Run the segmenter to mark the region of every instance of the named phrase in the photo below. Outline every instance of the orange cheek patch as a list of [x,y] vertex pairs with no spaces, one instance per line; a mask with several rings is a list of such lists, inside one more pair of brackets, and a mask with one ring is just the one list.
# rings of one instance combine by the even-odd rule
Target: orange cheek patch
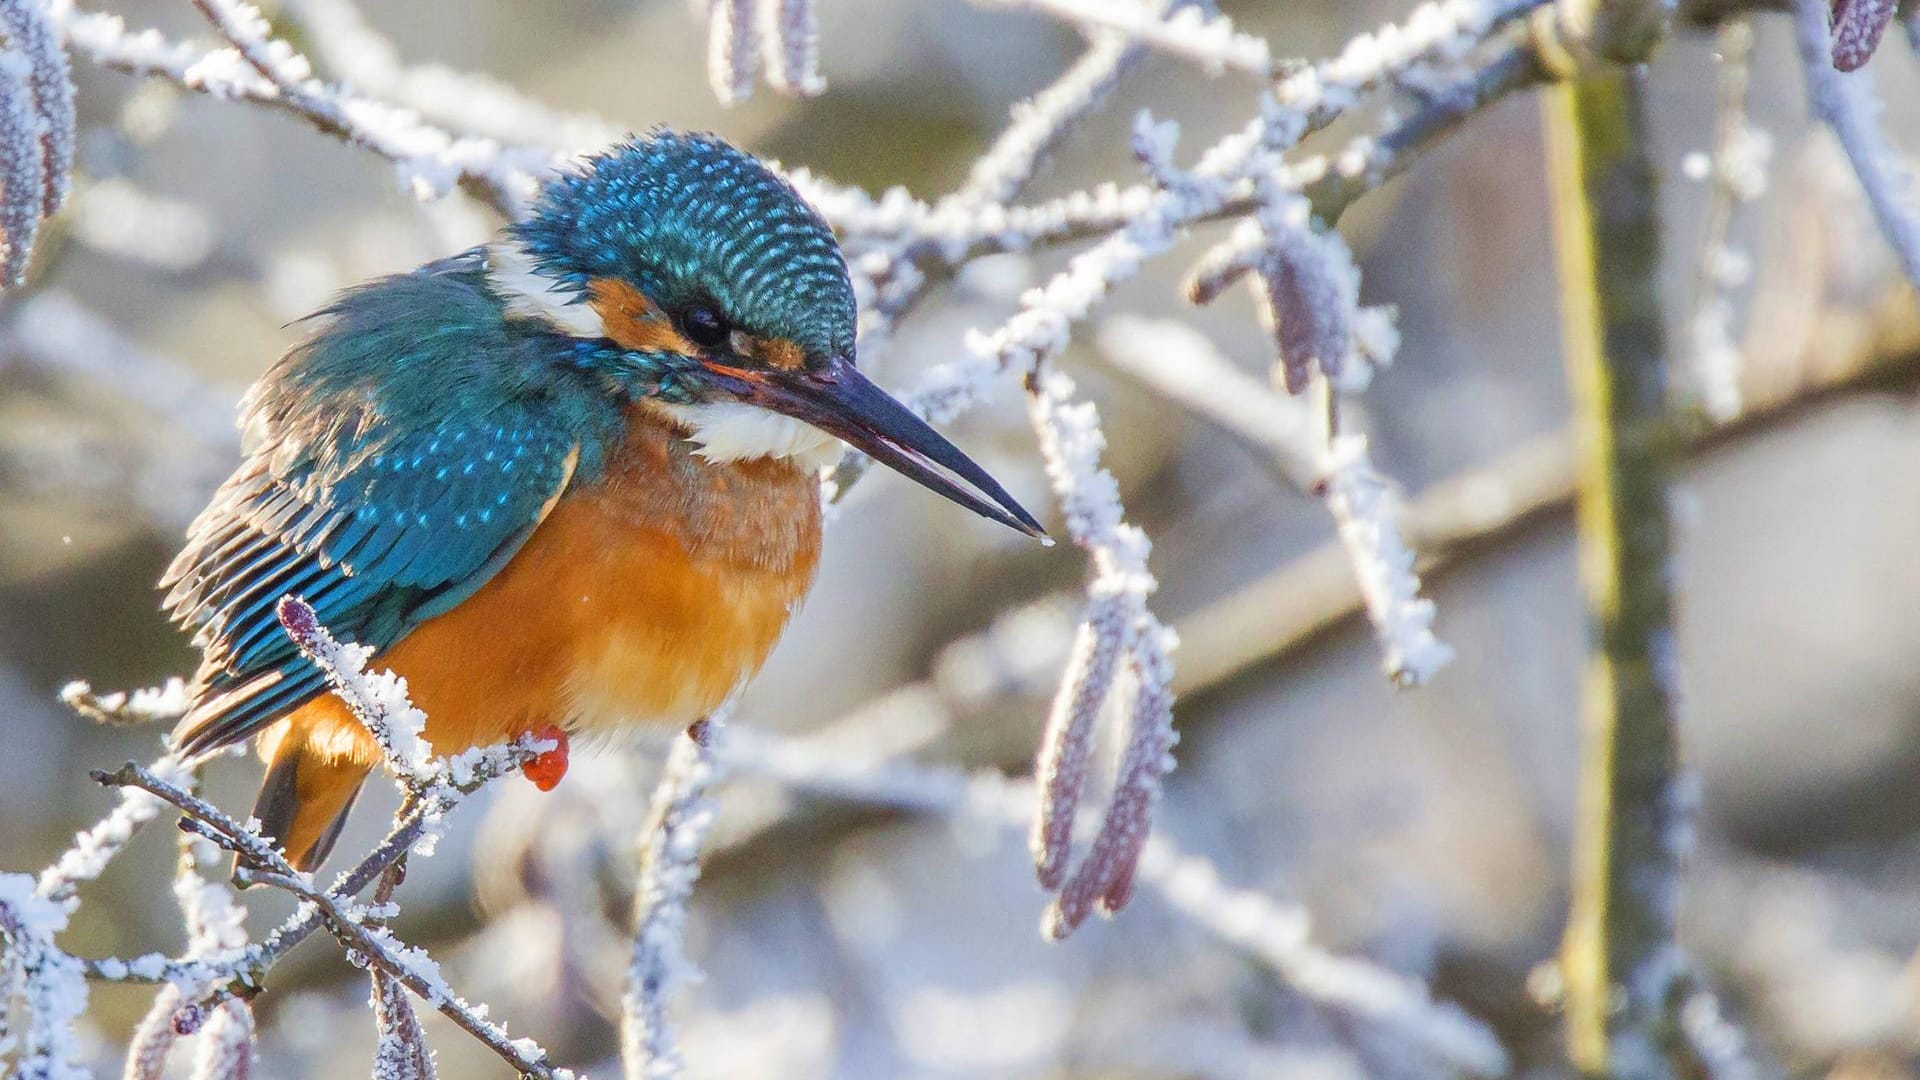
[[624,348],[639,352],[671,352],[695,357],[701,353],[673,327],[671,320],[634,286],[618,279],[598,278],[588,282],[589,303],[601,318],[606,336]]
[[788,340],[775,338],[768,338],[757,341],[756,356],[769,366],[782,371],[797,371],[805,367],[805,356],[800,346]]

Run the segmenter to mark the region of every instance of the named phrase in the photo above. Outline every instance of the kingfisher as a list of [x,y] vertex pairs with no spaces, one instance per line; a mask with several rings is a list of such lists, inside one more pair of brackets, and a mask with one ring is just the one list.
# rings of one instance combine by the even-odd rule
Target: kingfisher
[[380,749],[275,619],[282,597],[301,597],[335,636],[369,646],[382,666],[404,677],[436,753],[452,753],[534,732],[559,744],[524,771],[546,789],[564,772],[569,738],[650,723],[685,726],[716,707],[759,668],[814,580],[821,544],[820,469],[849,445],[979,514],[1042,540],[1045,530],[989,474],[855,367],[855,297],[838,243],[822,217],[775,170],[715,136],[656,129],[563,169],[544,184],[529,214],[489,245],[350,289],[312,317],[314,330],[252,386],[242,406],[246,456],[189,528],[186,545],[162,578],[166,609],[203,653],[173,748],[189,759],[257,737],[266,769],[254,816],[301,871],[325,860]]

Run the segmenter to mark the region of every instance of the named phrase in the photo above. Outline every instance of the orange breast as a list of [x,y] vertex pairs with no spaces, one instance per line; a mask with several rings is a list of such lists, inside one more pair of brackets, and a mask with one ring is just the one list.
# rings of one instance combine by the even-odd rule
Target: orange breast
[[[635,723],[687,724],[712,708],[759,667],[813,581],[821,535],[815,478],[783,462],[765,460],[716,466],[692,455],[691,446],[649,412],[634,411],[625,443],[601,479],[568,492],[499,574],[462,605],[421,625],[377,662],[406,677],[413,700],[429,715],[426,735],[439,753],[450,753],[555,723],[582,733]],[[293,727],[326,730],[329,754],[373,761],[378,753],[338,700],[328,695],[295,714]]]

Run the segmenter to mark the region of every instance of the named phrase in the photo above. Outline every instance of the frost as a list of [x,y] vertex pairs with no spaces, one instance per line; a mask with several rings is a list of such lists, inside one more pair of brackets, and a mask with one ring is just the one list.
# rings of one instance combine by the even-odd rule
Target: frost
[[1164,14],[1153,5],[1134,0],[987,0],[993,6],[1032,10],[1075,24],[1091,31],[1116,31],[1131,40],[1199,63],[1204,69],[1215,74],[1230,70],[1264,78],[1273,75],[1274,65],[1265,39],[1236,32],[1230,19],[1199,5],[1182,5]]
[[716,97],[728,106],[750,98],[756,75],[764,65],[766,81],[776,91],[787,96],[808,97],[824,93],[826,85],[819,72],[819,32],[814,0],[705,0],[709,29],[708,56],[709,82]]
[[0,285],[10,288],[22,284],[40,223],[57,212],[66,198],[74,154],[75,102],[68,62],[43,4],[35,0],[0,0]]
[[639,877],[636,885],[631,950],[621,1020],[621,1055],[628,1080],[660,1080],[679,1076],[683,1064],[667,1011],[670,995],[679,984],[698,977],[683,954],[688,902],[700,873],[699,853],[714,816],[707,792],[722,773],[719,751],[728,736],[724,705],[720,713],[698,722],[670,750],[641,840]]
[[1432,603],[1420,596],[1420,582],[1414,571],[1414,555],[1401,537],[1397,522],[1398,500],[1369,462],[1364,436],[1340,435],[1329,440],[1322,463],[1327,503],[1356,571],[1369,616],[1382,647],[1386,672],[1399,686],[1421,686],[1452,658],[1452,651],[1433,636],[1432,627],[1435,612]]

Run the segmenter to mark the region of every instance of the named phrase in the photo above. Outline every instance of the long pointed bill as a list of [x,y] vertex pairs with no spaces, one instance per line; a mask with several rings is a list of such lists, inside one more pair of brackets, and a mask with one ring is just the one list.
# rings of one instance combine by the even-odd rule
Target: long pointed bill
[[1037,538],[1046,539],[1044,528],[979,465],[864,375],[848,360],[836,359],[817,369],[768,370],[708,367],[709,374],[717,376],[744,401],[802,421],[834,435],[909,478],[983,516]]

